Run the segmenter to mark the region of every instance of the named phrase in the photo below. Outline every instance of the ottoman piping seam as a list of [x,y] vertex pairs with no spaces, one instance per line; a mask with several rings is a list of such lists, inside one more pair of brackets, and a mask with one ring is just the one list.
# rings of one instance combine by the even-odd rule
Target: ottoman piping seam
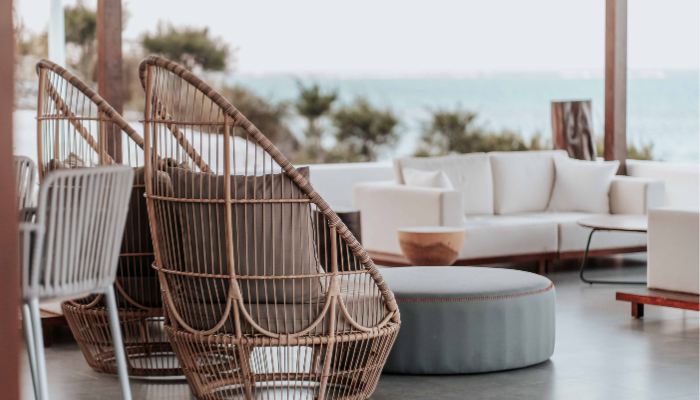
[[407,299],[395,298],[396,302],[401,303],[429,302],[464,302],[468,301],[489,300],[495,300],[502,299],[515,298],[538,294],[546,292],[550,290],[555,286],[551,283],[547,288],[534,291],[516,294],[496,296],[488,296],[465,298],[459,298],[441,299],[431,298],[411,299]]

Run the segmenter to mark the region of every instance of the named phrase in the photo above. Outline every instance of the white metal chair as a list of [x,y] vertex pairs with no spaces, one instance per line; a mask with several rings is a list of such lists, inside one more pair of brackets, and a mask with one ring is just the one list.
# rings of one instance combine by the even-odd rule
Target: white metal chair
[[42,400],[48,400],[47,379],[39,303],[45,300],[67,300],[83,297],[92,293],[104,293],[107,301],[111,332],[114,339],[114,354],[124,400],[130,400],[131,396],[113,286],[116,276],[118,258],[133,181],[133,170],[124,166],[111,166],[57,171],[47,174],[40,188],[37,208],[31,214],[27,211],[25,221],[20,223],[20,252],[22,264],[23,299],[29,310],[27,337],[37,397]]
[[18,196],[18,206],[20,210],[32,206],[32,202],[37,173],[37,169],[36,165],[29,157],[23,156],[14,156],[14,162],[16,177],[16,192]]
[[[17,204],[20,211],[32,207],[32,202],[37,171],[36,164],[29,158],[25,156],[14,156],[14,163],[16,182]],[[22,314],[24,329],[27,338],[26,343],[29,356],[29,360],[35,394],[38,398],[39,390],[37,378],[36,355],[32,337],[33,339],[31,320],[31,315],[29,306],[26,302],[22,307]]]

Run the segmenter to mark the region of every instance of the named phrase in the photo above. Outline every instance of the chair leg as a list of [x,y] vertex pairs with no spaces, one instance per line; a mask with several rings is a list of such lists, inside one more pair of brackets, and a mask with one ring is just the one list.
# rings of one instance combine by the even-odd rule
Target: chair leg
[[22,307],[22,316],[24,332],[28,355],[33,386],[35,399],[37,400],[41,400],[37,366],[36,352],[33,333],[30,308],[28,304],[24,303]]
[[29,303],[29,311],[31,315],[32,332],[34,345],[36,356],[36,365],[39,390],[39,398],[42,400],[48,400],[48,384],[45,359],[43,333],[38,299],[32,299]]
[[111,285],[106,289],[105,294],[112,338],[118,373],[122,391],[122,396],[123,400],[131,400],[131,393],[127,368],[127,364],[124,347],[122,339],[118,314],[118,310],[113,286]]

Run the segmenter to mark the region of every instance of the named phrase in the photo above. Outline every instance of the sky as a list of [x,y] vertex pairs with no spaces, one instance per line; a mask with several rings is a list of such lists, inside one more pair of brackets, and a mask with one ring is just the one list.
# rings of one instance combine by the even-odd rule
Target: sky
[[[131,0],[125,3],[132,15],[124,33],[125,40],[137,40],[145,31],[154,31],[161,20],[178,26],[209,27],[213,35],[221,37],[237,50],[237,68],[240,73],[259,74],[283,74],[389,76],[454,75],[495,71],[601,71],[604,67],[605,0],[421,0],[356,0],[343,2],[322,0],[257,0],[253,1],[175,0]],[[628,0],[628,69],[633,70],[698,70],[700,55],[700,13],[698,0]],[[15,0],[18,13],[28,28],[38,32],[48,25],[49,0]],[[86,0],[86,4],[96,6],[97,0]],[[72,4],[76,0],[64,0],[64,4]]]

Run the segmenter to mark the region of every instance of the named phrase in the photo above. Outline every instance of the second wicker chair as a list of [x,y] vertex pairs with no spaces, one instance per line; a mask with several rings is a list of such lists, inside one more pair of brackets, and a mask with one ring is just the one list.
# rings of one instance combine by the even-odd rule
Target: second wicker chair
[[[131,376],[170,376],[182,374],[163,329],[163,313],[159,286],[156,274],[151,267],[154,257],[145,199],[143,138],[103,99],[82,81],[60,66],[42,59],[36,66],[39,79],[37,127],[39,176],[41,181],[53,170],[120,164],[131,166],[135,173],[126,226],[121,244],[119,264],[115,286],[120,318],[128,360],[128,371]],[[62,308],[71,329],[89,365],[96,370],[109,373],[116,373],[112,340],[103,296],[99,295],[62,303]]]

